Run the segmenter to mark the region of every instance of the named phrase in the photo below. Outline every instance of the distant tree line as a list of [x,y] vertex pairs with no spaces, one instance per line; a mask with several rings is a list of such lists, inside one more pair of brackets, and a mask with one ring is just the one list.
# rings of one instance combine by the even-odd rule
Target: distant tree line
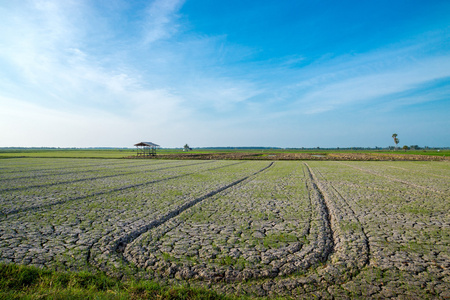
[[[354,147],[288,147],[284,148],[280,147],[201,147],[189,148],[190,150],[194,149],[201,150],[309,150],[307,151],[314,150],[392,150],[396,147],[392,146],[382,147],[377,146],[373,147],[362,147],[356,146]],[[135,148],[129,147],[62,147],[0,147],[0,150],[135,150]],[[427,146],[421,147],[417,145],[411,145],[406,147],[411,150],[436,150],[441,149],[445,150],[450,149],[450,147],[431,147]],[[161,147],[161,149],[183,149],[185,148],[165,148]]]

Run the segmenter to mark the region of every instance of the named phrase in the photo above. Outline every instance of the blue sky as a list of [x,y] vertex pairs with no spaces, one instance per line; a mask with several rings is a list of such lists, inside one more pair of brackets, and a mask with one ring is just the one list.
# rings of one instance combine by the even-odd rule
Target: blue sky
[[18,146],[87,147],[128,147],[140,141],[152,141],[164,147],[182,147],[186,142],[192,147],[221,146],[334,147],[362,146],[369,147],[393,145],[392,134],[397,132],[401,145],[450,146],[450,1],[264,1],[157,0],[153,1],[98,0],[24,1],[0,1],[0,147]]

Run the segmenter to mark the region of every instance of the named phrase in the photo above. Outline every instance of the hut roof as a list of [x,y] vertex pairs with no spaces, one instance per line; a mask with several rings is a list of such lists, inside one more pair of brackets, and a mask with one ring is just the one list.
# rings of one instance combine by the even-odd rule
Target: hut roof
[[143,146],[156,147],[160,147],[160,146],[151,142],[140,142],[140,143],[133,145],[136,146]]

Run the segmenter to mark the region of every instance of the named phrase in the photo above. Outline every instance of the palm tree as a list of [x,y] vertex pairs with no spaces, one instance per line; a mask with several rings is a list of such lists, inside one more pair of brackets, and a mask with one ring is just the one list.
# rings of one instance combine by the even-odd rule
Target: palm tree
[[396,137],[398,136],[395,132],[392,136],[393,140],[394,138],[394,143],[396,144],[395,149],[397,149],[397,146],[399,142],[399,139]]
[[183,151],[187,151],[186,152],[190,150],[191,150],[191,149],[188,144],[185,144],[184,147]]

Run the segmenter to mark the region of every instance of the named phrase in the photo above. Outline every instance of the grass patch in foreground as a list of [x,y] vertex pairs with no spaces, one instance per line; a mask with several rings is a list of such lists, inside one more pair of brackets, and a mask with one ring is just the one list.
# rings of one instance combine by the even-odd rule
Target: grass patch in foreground
[[149,281],[122,281],[109,277],[102,273],[76,272],[69,273],[44,270],[35,267],[10,264],[0,264],[0,299],[187,299],[233,299],[229,297],[220,295],[212,291],[204,289],[181,286],[163,286],[155,282]]

